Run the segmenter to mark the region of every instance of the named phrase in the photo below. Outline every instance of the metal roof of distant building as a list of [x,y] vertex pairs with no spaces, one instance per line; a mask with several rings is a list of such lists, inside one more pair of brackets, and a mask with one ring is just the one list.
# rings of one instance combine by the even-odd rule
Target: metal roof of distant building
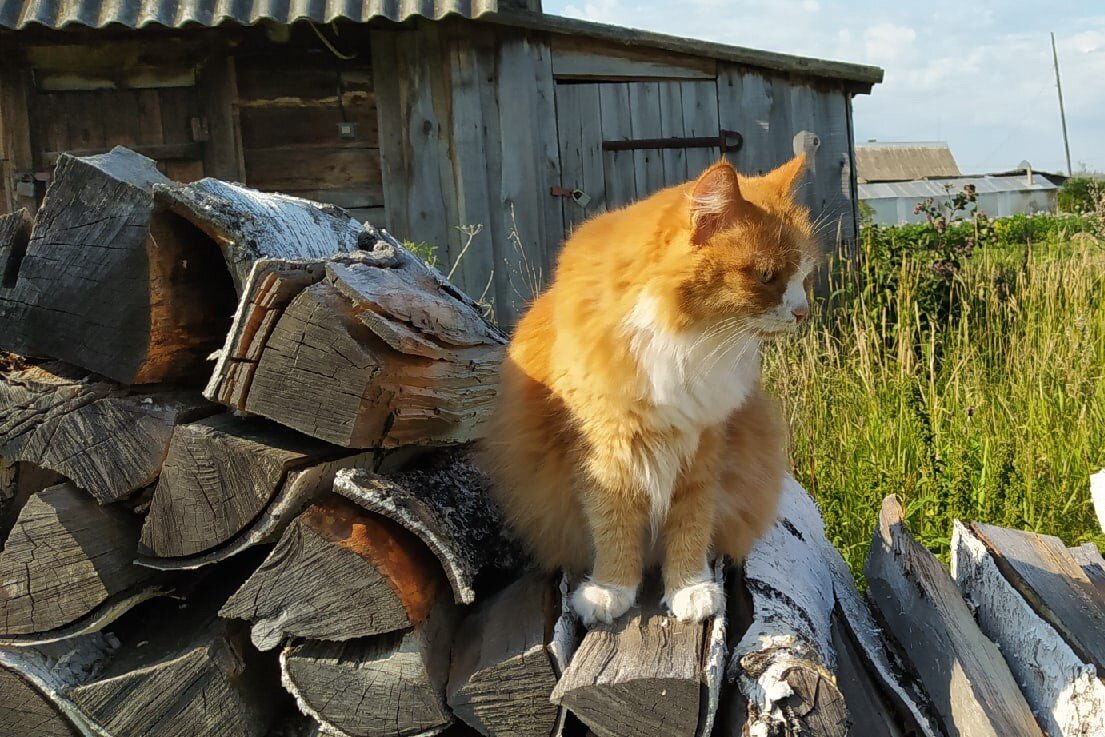
[[[1017,191],[1040,191],[1057,190],[1059,187],[1041,176],[1034,177],[1032,185],[1028,184],[1026,176],[981,176],[895,182],[859,183],[859,196],[861,200],[897,198],[920,199],[949,196],[962,190],[965,185],[974,184],[977,194],[992,194]],[[951,185],[951,192],[945,191],[945,185]]]
[[856,157],[857,175],[860,182],[885,182],[961,176],[960,170],[946,142],[869,142],[856,145]]

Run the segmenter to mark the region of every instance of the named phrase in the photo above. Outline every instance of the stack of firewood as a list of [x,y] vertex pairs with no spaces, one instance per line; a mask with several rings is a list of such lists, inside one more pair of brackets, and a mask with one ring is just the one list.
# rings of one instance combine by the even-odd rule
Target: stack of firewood
[[[1064,699],[1063,724],[1093,724],[1105,651],[1083,643],[1098,617],[1030,619],[1047,581],[1008,552],[1021,538],[993,527],[956,528],[957,582],[909,536],[892,501],[885,507],[869,563],[871,609],[826,534],[816,503],[788,480],[779,520],[740,569],[718,564],[715,574],[728,590],[728,610],[712,621],[693,625],[668,618],[647,586],[640,605],[615,623],[583,632],[563,605],[572,582],[532,572],[508,535],[469,451],[491,406],[506,339],[471,300],[391,238],[337,208],[212,180],[180,185],[163,178],[149,159],[118,149],[92,158],[62,156],[40,211],[0,217],[0,643],[0,736],[162,737],[192,735],[257,737],[458,735],[648,737],[1038,734],[1045,720],[1046,698]],[[1062,643],[1072,630],[1084,640],[1051,666],[1078,686],[1061,694],[1045,679],[1032,688],[1009,654],[1024,622]],[[1077,553],[1104,580],[1095,548]]]

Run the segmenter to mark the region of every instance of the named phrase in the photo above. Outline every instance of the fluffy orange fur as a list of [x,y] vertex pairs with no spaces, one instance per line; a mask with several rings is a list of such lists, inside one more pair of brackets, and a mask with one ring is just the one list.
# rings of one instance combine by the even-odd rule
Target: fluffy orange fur
[[573,594],[572,605],[585,622],[610,621],[632,605],[646,565],[661,563],[666,604],[675,616],[696,621],[717,613],[725,599],[707,570],[711,553],[741,560],[774,519],[785,467],[786,428],[771,399],[759,387],[761,341],[790,331],[806,316],[808,276],[818,253],[808,212],[794,200],[794,189],[805,168],[801,156],[761,177],[740,177],[725,161],[714,165],[693,182],[663,190],[633,205],[595,217],[581,226],[564,245],[552,283],[517,325],[503,368],[498,408],[488,429],[484,458],[509,523],[544,567],[591,575]]

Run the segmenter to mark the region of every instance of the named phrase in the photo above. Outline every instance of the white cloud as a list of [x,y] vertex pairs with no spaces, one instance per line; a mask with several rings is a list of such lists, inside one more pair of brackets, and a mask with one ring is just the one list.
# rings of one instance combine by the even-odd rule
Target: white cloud
[[864,33],[864,47],[868,61],[878,64],[891,64],[912,55],[912,47],[917,35],[916,31],[912,28],[889,23],[881,23],[868,28]]

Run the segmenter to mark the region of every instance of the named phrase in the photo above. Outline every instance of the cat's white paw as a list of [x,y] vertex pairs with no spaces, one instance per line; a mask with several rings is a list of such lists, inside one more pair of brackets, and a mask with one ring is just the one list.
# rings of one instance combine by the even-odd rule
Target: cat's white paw
[[636,587],[604,583],[588,579],[577,588],[571,597],[571,606],[585,625],[590,626],[597,622],[610,623],[634,605],[636,596]]
[[674,618],[683,621],[699,622],[715,616],[721,613],[725,605],[725,595],[721,586],[713,580],[707,580],[685,586],[665,595],[663,601]]

